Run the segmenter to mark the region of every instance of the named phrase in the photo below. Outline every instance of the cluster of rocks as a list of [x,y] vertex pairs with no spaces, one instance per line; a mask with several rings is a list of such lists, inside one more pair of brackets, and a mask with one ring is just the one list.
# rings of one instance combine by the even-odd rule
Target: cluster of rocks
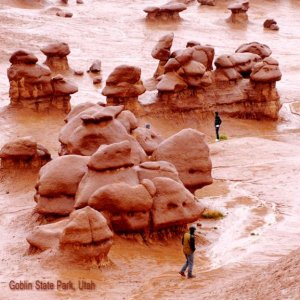
[[[199,218],[203,210],[192,192],[212,182],[209,150],[203,134],[193,129],[185,129],[165,140],[151,129],[139,127],[136,117],[122,106],[102,106],[98,104],[86,103],[74,108],[66,118],[66,125],[61,129],[60,140],[62,144],[61,155],[41,168],[36,188],[35,200],[37,204],[35,210],[42,215],[69,216],[66,220],[57,223],[39,226],[26,238],[31,245],[42,250],[55,247],[70,249],[76,245],[79,253],[81,248],[89,252],[87,257],[106,256],[111,244],[112,231],[119,234],[136,233],[148,234],[172,228],[176,230]],[[87,220],[97,220],[98,224],[93,230],[93,224]],[[94,231],[98,234],[94,238]]]
[[249,8],[249,1],[242,1],[240,2],[234,3],[229,5],[227,9],[231,11],[231,15],[228,19],[229,22],[236,23],[244,23],[248,21],[248,17],[247,12]]
[[41,145],[34,141],[32,137],[23,137],[7,143],[2,147],[0,151],[1,167],[8,169],[17,169],[40,168],[51,160],[51,156],[47,149]]
[[167,3],[167,4],[160,6],[154,6],[148,7],[144,9],[144,12],[147,13],[147,20],[154,21],[159,21],[157,20],[163,21],[167,21],[172,20],[172,21],[181,19],[179,13],[187,9],[186,5],[182,3]]
[[38,111],[47,110],[52,107],[57,108],[66,112],[70,112],[70,104],[71,94],[76,93],[78,90],[77,86],[64,79],[61,75],[53,76],[52,71],[64,70],[68,69],[68,64],[66,56],[69,54],[69,47],[65,44],[62,43],[58,44],[52,44],[42,49],[43,53],[47,56],[46,65],[41,65],[37,64],[38,58],[32,53],[22,50],[17,51],[11,56],[10,61],[11,65],[8,70],[7,73],[10,85],[9,95],[11,104],[14,105],[20,105],[24,107],[28,107]]
[[[220,56],[214,59],[214,48],[208,45],[202,45],[195,41],[188,42],[185,49],[172,51],[173,33],[162,37],[152,51],[152,56],[160,62],[153,78],[157,81],[156,88],[158,92],[155,103],[144,106],[144,113],[152,112],[170,112],[196,111],[202,114],[209,112],[218,111],[236,117],[277,119],[279,110],[281,106],[276,88],[276,81],[280,80],[282,75],[280,71],[278,62],[270,56],[273,51],[266,45],[254,42],[241,45],[233,54]],[[213,69],[213,62],[216,68]]]

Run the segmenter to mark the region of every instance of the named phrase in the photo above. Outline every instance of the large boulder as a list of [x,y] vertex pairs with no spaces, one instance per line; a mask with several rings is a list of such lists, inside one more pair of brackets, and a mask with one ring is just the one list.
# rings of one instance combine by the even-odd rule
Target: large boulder
[[175,166],[179,174],[179,177],[185,186],[192,191],[212,183],[212,179],[211,174],[212,166],[209,154],[209,150],[208,146],[204,140],[204,134],[196,130],[188,128],[190,129],[185,129],[163,141],[153,153],[152,158],[155,160],[161,160],[170,162]]
[[156,177],[152,180],[156,188],[156,193],[153,199],[153,207],[151,211],[153,225],[153,229],[156,230],[162,229],[174,226],[185,225],[189,223],[195,222],[200,217],[203,210],[203,207],[198,204],[193,194],[188,191],[182,184],[175,181],[169,178]]
[[47,149],[40,145],[31,137],[27,136],[11,141],[7,143],[2,147],[0,151],[1,167],[6,168],[39,168],[41,167],[51,160],[51,156]]
[[252,42],[250,43],[246,43],[241,45],[235,52],[240,53],[253,53],[258,55],[263,59],[266,57],[270,56],[272,53],[271,49],[267,45],[256,42]]
[[104,186],[95,191],[88,201],[88,205],[100,211],[106,212],[109,216],[113,228],[115,232],[131,232],[143,230],[149,227],[150,218],[149,213],[153,203],[152,198],[145,186],[140,184],[135,186],[122,182],[123,183],[115,183]]

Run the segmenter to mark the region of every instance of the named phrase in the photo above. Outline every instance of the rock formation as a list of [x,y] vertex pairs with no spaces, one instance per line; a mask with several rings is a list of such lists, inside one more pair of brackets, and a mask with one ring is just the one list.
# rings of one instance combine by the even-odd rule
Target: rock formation
[[209,157],[209,149],[204,140],[204,135],[198,131],[193,129],[185,129],[167,139],[158,145],[157,149],[153,152],[152,159],[157,160],[167,161],[171,163],[175,166],[181,180],[186,187],[193,192],[198,189],[204,186],[212,183],[211,171],[212,167],[211,161]]
[[[263,59],[270,56],[272,52],[268,46],[255,42],[241,45],[234,54],[218,56],[214,62],[217,69],[213,70],[212,64],[214,59],[214,49],[209,46],[204,46],[196,41],[189,41],[185,49],[173,51],[163,67],[164,74],[158,77],[156,88],[158,92],[155,101],[150,104],[143,106],[142,115],[155,113],[162,115],[187,113],[192,112],[204,117],[207,113],[217,111],[236,117],[262,119],[277,119],[279,110],[281,106],[276,88],[276,81],[280,80],[281,76],[278,63],[272,59],[263,61]],[[137,114],[141,114],[140,110],[132,110]],[[269,76],[266,75],[267,69],[271,70]]]
[[137,101],[139,95],[143,94],[146,90],[141,79],[141,69],[137,67],[125,65],[122,65],[115,68],[114,70],[109,76],[106,81],[106,85],[103,90],[102,94],[107,97],[107,104],[124,104],[126,108],[130,109],[131,105],[134,105]]
[[239,3],[230,4],[227,9],[231,11],[231,15],[228,19],[227,21],[234,23],[244,23],[248,21],[248,17],[247,12],[249,8],[249,1],[248,1],[237,2]]
[[47,110],[53,107],[68,112],[70,109],[70,104],[71,94],[76,93],[78,89],[76,86],[63,79],[62,76],[51,78],[51,72],[49,68],[37,64],[38,60],[36,56],[28,52],[21,50],[19,50],[12,55],[10,59],[11,65],[7,72],[10,85],[9,93],[12,106],[13,105],[20,105],[24,107],[28,107],[38,111],[43,110]]
[[267,45],[256,42],[253,42],[249,43],[243,44],[234,52],[239,53],[251,53],[259,55],[262,59],[271,55],[272,53],[271,49]]
[[148,7],[144,9],[144,12],[147,13],[147,20],[154,21],[159,21],[157,20],[164,21],[172,21],[181,19],[179,13],[187,9],[186,5],[182,3],[171,3],[158,7],[159,6],[154,6]]
[[159,64],[155,73],[153,77],[156,78],[160,76],[164,73],[164,67],[168,60],[169,60],[171,53],[170,49],[171,49],[173,41],[174,35],[175,34],[171,33],[160,38],[159,40],[153,49],[151,53],[151,54],[153,58],[159,60]]
[[202,5],[215,6],[216,5],[215,1],[216,3],[216,0],[197,0],[199,4],[200,3]]
[[70,214],[70,217],[61,221],[44,225],[37,226],[27,237],[27,240],[31,247],[43,251],[49,249],[66,252],[67,254],[71,254],[72,258],[77,260],[91,261],[95,260],[98,264],[105,258],[106,258],[111,247],[113,234],[109,228],[106,220],[101,213],[89,207],[85,207]]
[[51,156],[47,149],[40,145],[35,142],[32,137],[23,137],[7,143],[4,145],[0,151],[1,165],[2,168],[26,169],[27,168],[40,168],[51,160]]
[[267,19],[263,24],[263,26],[264,28],[276,31],[280,30],[279,29],[279,27],[277,23],[274,19]]
[[[35,199],[37,203],[35,211],[43,215],[78,215],[78,221],[83,208],[91,207],[103,214],[113,231],[119,233],[151,232],[167,228],[180,227],[197,220],[203,209],[189,190],[193,191],[211,183],[211,165],[208,148],[203,139],[203,134],[191,129],[182,131],[164,141],[160,136],[150,129],[137,127],[137,121],[132,113],[123,110],[123,106],[108,106],[104,107],[97,104],[85,103],[74,108],[66,118],[67,123],[60,136],[64,141],[68,138],[68,143],[64,145],[65,155],[55,159],[41,169],[36,187]],[[122,113],[122,120],[118,120]],[[80,127],[87,126],[86,130]],[[148,153],[148,158],[143,149]]]
[[67,56],[68,55],[70,54],[70,50],[68,44],[64,43],[53,43],[55,44],[50,44],[45,47],[41,48],[41,50],[47,57],[46,61],[43,63],[48,66],[52,72],[56,72],[67,71],[69,70],[69,66]]

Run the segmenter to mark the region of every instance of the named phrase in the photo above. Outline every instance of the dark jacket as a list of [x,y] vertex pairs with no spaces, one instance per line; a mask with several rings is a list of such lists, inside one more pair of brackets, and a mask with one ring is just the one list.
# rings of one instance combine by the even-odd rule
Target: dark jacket
[[222,121],[219,115],[215,115],[215,127],[217,125],[221,125]]

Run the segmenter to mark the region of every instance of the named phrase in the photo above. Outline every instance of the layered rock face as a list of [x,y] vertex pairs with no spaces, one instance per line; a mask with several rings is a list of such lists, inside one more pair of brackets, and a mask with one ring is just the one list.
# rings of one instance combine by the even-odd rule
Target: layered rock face
[[154,21],[159,21],[157,20],[164,21],[172,21],[181,19],[179,13],[187,9],[186,5],[182,3],[169,3],[159,7],[158,6],[154,6],[148,7],[144,9],[144,12],[147,13],[147,20]]
[[[143,107],[146,113],[154,112],[164,114],[169,112],[176,113],[194,111],[202,115],[211,112],[218,111],[234,117],[252,118],[259,119],[277,119],[279,110],[281,106],[279,96],[276,89],[276,81],[281,80],[281,74],[278,63],[273,58],[268,59],[272,52],[268,46],[255,42],[241,45],[234,54],[226,55],[222,55],[216,58],[214,62],[216,68],[213,70],[214,50],[211,46],[203,46],[199,43],[195,41],[189,41],[184,49],[175,51],[171,53],[170,57],[163,67],[163,74],[157,78],[157,87],[158,92],[156,102]],[[267,69],[271,72],[267,75]]]
[[66,71],[70,70],[67,57],[70,53],[70,50],[68,44],[64,43],[53,43],[55,44],[50,44],[45,47],[41,48],[41,52],[43,52],[47,57],[46,61],[43,63],[48,66],[52,72],[57,72]]
[[7,143],[4,145],[0,151],[1,165],[2,168],[6,168],[8,169],[13,168],[15,169],[40,168],[51,160],[51,156],[47,149],[40,145],[35,142],[32,137],[23,137]]
[[146,90],[141,79],[141,69],[137,67],[125,65],[121,65],[114,69],[114,70],[109,76],[106,81],[106,85],[103,90],[102,94],[107,97],[107,104],[124,104],[126,108],[130,109],[130,105],[137,102],[139,96],[145,92]]
[[233,23],[244,23],[248,21],[248,17],[247,12],[249,8],[249,1],[244,1],[236,3],[228,5],[228,10],[232,11],[231,12],[231,16],[226,20]]
[[65,80],[62,76],[52,78],[50,69],[48,67],[44,67],[37,64],[38,60],[36,56],[26,51],[21,50],[16,52],[11,56],[10,61],[11,65],[7,72],[10,85],[9,95],[12,105],[19,105],[39,111],[47,110],[53,107],[66,112],[70,111],[70,101],[71,97],[70,95],[77,92],[77,86],[74,85]]

